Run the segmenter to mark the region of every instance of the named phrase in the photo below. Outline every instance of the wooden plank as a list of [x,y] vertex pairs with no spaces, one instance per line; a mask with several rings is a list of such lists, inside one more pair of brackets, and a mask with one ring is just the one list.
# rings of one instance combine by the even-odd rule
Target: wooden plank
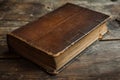
[[[2,1],[1,4],[0,8],[1,12],[0,13],[4,14],[1,16],[4,16],[0,19],[3,20],[10,20],[11,22],[11,20],[26,21],[30,21],[35,19],[41,16],[42,15],[44,15],[42,14],[46,12],[44,8],[44,7],[45,6],[40,3],[22,3],[15,1]],[[12,16],[9,16],[10,15]],[[37,16],[34,16],[35,15]]]
[[13,21],[15,20],[12,21],[0,20],[0,28],[5,27],[12,27],[10,28],[15,27],[20,27],[28,23],[28,21]]

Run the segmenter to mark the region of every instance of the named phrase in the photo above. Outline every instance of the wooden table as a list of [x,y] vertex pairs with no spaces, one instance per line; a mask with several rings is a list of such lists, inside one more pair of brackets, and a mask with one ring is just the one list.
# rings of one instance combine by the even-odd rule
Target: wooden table
[[[48,12],[49,12],[66,2],[64,1],[60,1],[56,2],[53,0],[53,3],[49,1],[49,2],[43,0],[43,1],[36,0],[36,2],[31,0],[26,0],[19,2],[12,0],[6,1],[8,0],[4,0],[0,2],[0,80],[77,80],[75,79],[82,80],[119,80],[120,78],[120,41],[97,41],[81,53],[84,55],[76,57],[72,63],[59,74],[55,76],[53,76],[49,75],[45,72],[37,65],[26,59],[25,59],[17,54],[13,53],[9,53],[6,42],[6,34],[11,31],[32,21],[37,19],[41,16]],[[74,1],[71,0],[72,3],[75,3],[82,6],[98,11],[112,15],[112,17],[110,21],[108,21],[108,25],[109,31],[104,37],[104,39],[116,38],[120,38],[120,6],[119,1],[114,2],[108,1],[107,2],[104,0],[100,2],[89,2],[89,0],[82,1],[78,0],[78,2],[73,0]]]

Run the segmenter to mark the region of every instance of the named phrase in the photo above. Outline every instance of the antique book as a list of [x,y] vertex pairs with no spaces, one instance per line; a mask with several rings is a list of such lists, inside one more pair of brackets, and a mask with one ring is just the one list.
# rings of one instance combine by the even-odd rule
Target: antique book
[[109,18],[109,16],[102,13],[98,12],[85,8],[69,3],[66,3],[66,4],[59,8],[39,18],[39,19],[17,29],[7,34],[7,40],[8,46],[10,51],[15,52],[19,54],[39,65],[45,69],[48,72],[52,74],[57,74],[60,70],[64,68],[64,66],[86,48],[94,42],[101,36],[105,34],[107,31],[106,22]]

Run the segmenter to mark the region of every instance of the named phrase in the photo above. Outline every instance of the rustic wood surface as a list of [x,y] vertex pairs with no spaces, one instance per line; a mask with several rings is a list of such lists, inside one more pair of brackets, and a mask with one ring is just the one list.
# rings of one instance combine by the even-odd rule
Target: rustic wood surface
[[54,76],[49,75],[43,71],[40,67],[30,61],[25,59],[17,54],[9,53],[7,48],[6,39],[6,34],[11,31],[24,25],[32,21],[37,19],[43,15],[55,9],[63,4],[67,2],[69,2],[94,10],[110,15],[111,15],[111,20],[109,20],[107,24],[108,24],[109,32],[102,38],[106,39],[110,39],[115,38],[119,39],[120,37],[120,0],[65,0],[67,1],[61,0],[57,0],[59,1],[53,0],[0,0],[0,80],[77,80],[119,80],[120,78],[120,42],[119,40],[115,41],[97,41],[92,45],[88,48],[82,52],[84,54],[82,56],[76,57],[74,62],[72,63],[58,75]]

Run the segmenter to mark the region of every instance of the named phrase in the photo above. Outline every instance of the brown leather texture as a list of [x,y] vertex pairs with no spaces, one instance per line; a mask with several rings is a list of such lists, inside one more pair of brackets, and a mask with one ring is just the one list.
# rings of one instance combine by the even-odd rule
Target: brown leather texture
[[12,32],[12,34],[13,34],[21,38],[29,43],[33,43],[32,44],[47,52],[49,52],[53,54],[56,54],[62,51],[85,35],[92,30],[98,26],[96,25],[98,25],[104,22],[109,16],[95,11],[90,10],[86,8],[81,7],[73,4],[68,3],[59,8],[54,11],[47,14],[37,20],[22,27]]

